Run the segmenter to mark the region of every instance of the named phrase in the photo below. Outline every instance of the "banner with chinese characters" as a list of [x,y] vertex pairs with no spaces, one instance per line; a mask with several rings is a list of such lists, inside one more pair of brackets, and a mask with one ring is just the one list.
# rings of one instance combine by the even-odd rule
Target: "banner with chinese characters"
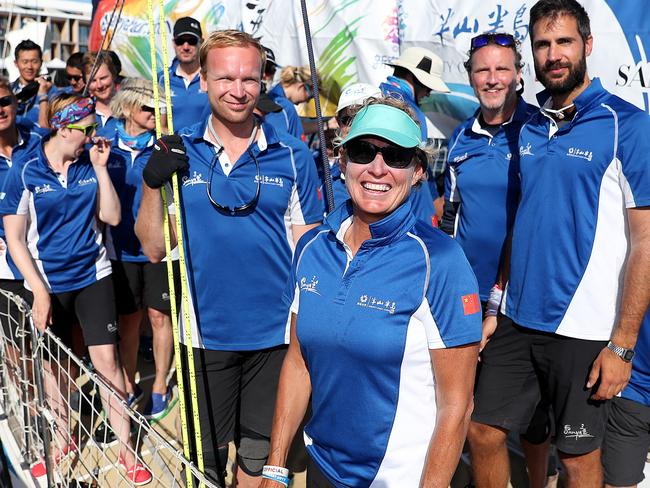
[[[520,41],[524,61],[525,99],[535,103],[535,93],[542,89],[535,80],[528,27],[531,0],[336,0],[307,0],[314,49],[326,96],[335,101],[342,87],[350,83],[361,81],[377,85],[393,71],[385,63],[396,58],[407,47],[417,45],[431,49],[443,59],[445,80],[453,91],[448,96],[433,95],[425,104],[426,111],[443,134],[448,136],[457,122],[470,115],[477,106],[463,66],[472,37],[483,32],[510,32]],[[649,112],[650,72],[646,49],[650,50],[650,15],[644,15],[645,0],[582,0],[589,14],[594,40],[594,50],[588,61],[589,75],[600,77],[609,90]],[[251,33],[273,50],[279,63],[285,65],[300,65],[309,63],[299,0],[165,0],[165,28],[169,34],[176,19],[188,15],[199,19],[205,32],[220,28],[239,28]],[[143,0],[127,0],[111,48],[117,51],[123,61],[125,74],[150,76],[148,29],[146,10],[148,4]],[[93,24],[91,48],[97,46],[108,23],[114,0],[101,0],[97,8]],[[170,58],[174,55],[170,37],[168,48]]]

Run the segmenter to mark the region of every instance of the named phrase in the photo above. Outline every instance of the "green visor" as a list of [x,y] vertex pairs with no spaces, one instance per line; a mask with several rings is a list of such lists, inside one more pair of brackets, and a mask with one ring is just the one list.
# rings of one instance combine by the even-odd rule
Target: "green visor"
[[351,140],[363,136],[376,136],[386,140],[396,145],[406,148],[412,148],[421,144],[421,131],[416,122],[405,112],[397,108],[388,105],[380,104],[373,104],[365,107],[358,112],[354,117],[348,134],[340,144],[345,144]]

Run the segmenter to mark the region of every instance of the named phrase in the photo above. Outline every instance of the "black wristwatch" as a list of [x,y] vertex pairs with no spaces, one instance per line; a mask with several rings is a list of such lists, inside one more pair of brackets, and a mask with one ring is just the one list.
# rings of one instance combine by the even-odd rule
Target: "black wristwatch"
[[616,345],[609,340],[607,347],[609,349],[622,359],[624,362],[629,363],[631,362],[635,354],[634,349],[626,349],[622,347]]

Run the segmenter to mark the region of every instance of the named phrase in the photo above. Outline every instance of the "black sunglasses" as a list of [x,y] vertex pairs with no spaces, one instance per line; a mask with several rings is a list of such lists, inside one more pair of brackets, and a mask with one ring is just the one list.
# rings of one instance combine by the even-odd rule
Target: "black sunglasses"
[[215,201],[212,195],[212,182],[214,169],[215,165],[224,149],[223,145],[214,156],[210,168],[208,182],[206,186],[206,192],[210,202],[215,209],[220,212],[231,216],[248,214],[254,210],[259,200],[261,189],[261,178],[259,162],[251,150],[247,149],[248,154],[254,161],[256,169],[256,175],[255,179],[256,183],[256,190],[252,199],[238,206],[232,207],[226,205],[222,205]]
[[175,37],[174,42],[177,46],[181,46],[186,43],[187,43],[191,46],[195,46],[198,44],[199,40],[198,38],[191,36],[187,37],[182,37],[176,38]]
[[10,106],[13,102],[13,96],[9,95],[8,96],[0,97],[0,107],[5,107]]
[[471,50],[475,50],[486,46],[490,44],[495,44],[504,47],[511,47],[516,46],[516,41],[514,37],[510,34],[500,33],[487,33],[485,34],[481,34],[471,39]]
[[377,153],[381,153],[384,161],[389,167],[397,169],[403,169],[408,167],[412,164],[415,154],[415,148],[408,148],[392,145],[383,147],[379,147],[369,142],[358,139],[354,139],[344,144],[348,158],[351,162],[359,164],[370,164],[375,158]]
[[68,81],[73,81],[77,82],[81,80],[84,77],[81,75],[74,75],[66,74]]
[[155,109],[156,108],[144,105],[142,106],[141,107],[141,111],[150,113],[154,114],[155,113]]

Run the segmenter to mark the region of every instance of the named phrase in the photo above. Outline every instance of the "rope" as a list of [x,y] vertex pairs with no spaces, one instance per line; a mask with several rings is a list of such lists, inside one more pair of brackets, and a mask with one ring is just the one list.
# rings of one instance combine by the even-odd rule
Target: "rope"
[[[103,36],[95,59],[87,80],[85,80],[85,85],[82,93],[83,97],[88,95],[89,86],[99,68],[98,62],[100,53],[108,49],[115,35],[121,16],[124,4],[126,0],[122,0],[119,11],[112,34],[108,43],[105,42],[108,35],[111,30],[111,27],[118,4],[120,4],[120,0],[116,0],[116,2],[111,13],[106,31]],[[104,47],[105,43],[107,47]]]
[[[177,172],[172,177],[173,198],[177,209],[175,221],[181,283],[181,290],[183,317],[189,374],[190,391],[195,448],[198,469],[202,474],[204,471],[204,464],[199,413],[198,397],[196,383],[196,375],[193,350],[188,283],[181,213],[181,204]],[[169,133],[173,133],[173,125],[171,95],[168,64],[167,37],[164,7],[164,0],[158,0],[159,20],[161,35],[165,101],[167,109],[167,123]],[[165,189],[161,187],[161,194],[163,202],[165,243],[168,269],[168,279],[173,280],[173,265],[171,257],[171,244],[167,198]],[[174,287],[170,283],[170,302],[175,306],[176,295]],[[175,349],[177,353],[177,358],[180,358],[180,345],[176,339],[180,337],[177,324],[177,331],[175,339]],[[156,83],[154,83],[154,94],[156,108],[159,104],[159,97]],[[177,367],[177,375],[182,374],[182,368]],[[188,488],[191,488],[191,479],[187,478]],[[205,483],[199,482],[199,488],[203,487]],[[159,115],[156,127],[159,127]],[[189,438],[187,444],[189,449]]]
[[329,162],[326,153],[326,144],[320,102],[320,93],[313,49],[307,9],[306,4],[306,0],[301,0],[301,7],[310,67],[315,106],[317,118],[318,131],[320,146],[321,161],[323,173],[324,185],[327,207],[327,213],[334,211],[334,200]]
[[[164,236],[166,253],[168,257],[167,274],[170,297],[171,315],[176,375],[179,398],[179,405],[183,452],[186,459],[190,460],[190,450],[185,391],[179,336],[178,319],[176,304],[176,295],[172,261],[168,258],[171,256],[171,243],[169,225],[169,216],[167,211],[164,211]],[[157,62],[154,31],[153,0],[147,0],[149,33],[151,65],[153,81],[153,86],[156,133],[156,138],[160,138],[162,134],[159,101]],[[192,475],[190,470],[185,470],[187,488],[192,488]],[[163,189],[163,206],[168,207]]]

